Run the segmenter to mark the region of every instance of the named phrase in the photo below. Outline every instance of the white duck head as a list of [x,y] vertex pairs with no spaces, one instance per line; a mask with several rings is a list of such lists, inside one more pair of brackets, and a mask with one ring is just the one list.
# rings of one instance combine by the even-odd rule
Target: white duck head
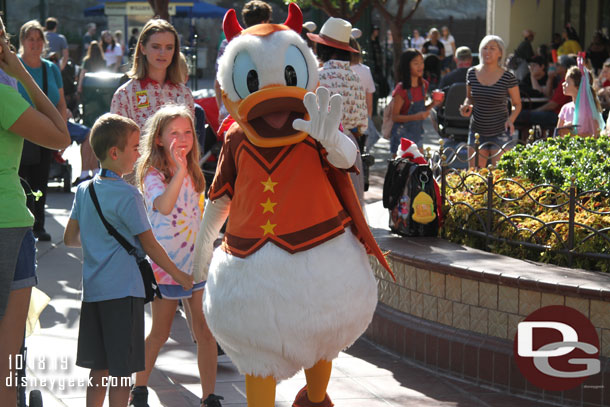
[[296,4],[290,3],[287,21],[282,24],[260,24],[244,29],[239,25],[234,9],[229,10],[224,18],[223,29],[229,43],[219,62],[217,78],[221,88],[223,101],[227,110],[244,131],[249,140],[255,145],[261,147],[276,147],[297,143],[307,137],[307,133],[295,130],[291,125],[295,119],[309,120],[303,101],[304,95],[310,91],[315,91],[318,85],[317,59],[300,35],[303,19],[301,11]]

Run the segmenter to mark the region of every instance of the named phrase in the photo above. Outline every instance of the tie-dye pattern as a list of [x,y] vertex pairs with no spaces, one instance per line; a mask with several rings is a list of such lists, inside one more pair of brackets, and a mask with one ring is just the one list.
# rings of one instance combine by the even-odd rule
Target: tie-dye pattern
[[[169,256],[179,269],[192,275],[192,267],[194,247],[201,218],[201,210],[199,204],[201,194],[195,191],[193,182],[190,176],[185,177],[175,205],[169,215],[164,215],[152,207],[154,200],[164,192],[167,186],[164,181],[164,176],[157,170],[151,167],[144,180],[144,195],[147,208],[147,214],[150,220],[154,235],[167,252]],[[152,261],[153,270],[158,284],[178,285],[166,272]]]

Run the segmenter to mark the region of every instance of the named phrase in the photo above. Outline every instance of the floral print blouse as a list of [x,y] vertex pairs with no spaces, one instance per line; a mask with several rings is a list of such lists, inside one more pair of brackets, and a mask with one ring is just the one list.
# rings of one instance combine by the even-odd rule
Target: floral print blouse
[[319,78],[320,86],[323,86],[330,90],[331,95],[340,94],[343,96],[343,113],[342,124],[345,131],[357,128],[362,132],[366,130],[368,121],[367,116],[366,98],[364,90],[356,73],[351,70],[349,61],[329,60],[319,70]]

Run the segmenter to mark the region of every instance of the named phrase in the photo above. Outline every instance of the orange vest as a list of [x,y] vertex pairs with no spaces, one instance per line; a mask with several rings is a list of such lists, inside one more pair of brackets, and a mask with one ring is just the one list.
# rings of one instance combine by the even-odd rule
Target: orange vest
[[276,148],[259,148],[250,143],[238,126],[234,125],[227,133],[221,154],[218,171],[210,189],[209,198],[214,201],[226,193],[232,199],[230,214],[222,246],[225,251],[238,257],[247,257],[269,241],[291,253],[307,250],[341,234],[351,222],[351,218],[340,202],[326,174],[328,166],[320,150],[321,146],[310,136],[300,143]]

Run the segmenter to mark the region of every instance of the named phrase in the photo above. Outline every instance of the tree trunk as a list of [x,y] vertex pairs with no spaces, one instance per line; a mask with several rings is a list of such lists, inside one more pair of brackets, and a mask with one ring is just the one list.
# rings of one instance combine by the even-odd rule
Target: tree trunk
[[393,54],[393,65],[392,70],[394,79],[397,84],[400,78],[399,71],[399,65],[400,57],[402,54],[402,41],[403,43],[401,25],[397,24],[396,20],[393,20],[390,24],[390,30],[392,34],[393,44],[392,48]]
[[353,24],[360,19],[360,18],[370,4],[372,0],[362,0],[350,10],[348,2],[344,0],[337,3],[330,0],[312,0],[311,5],[322,10],[331,17],[341,18]]
[[153,10],[154,17],[155,16],[157,16],[167,21],[170,19],[168,9],[169,4],[169,0],[148,0],[148,2]]
[[377,0],[373,0],[374,7],[378,10],[381,15],[389,24],[393,40],[393,52],[394,60],[393,65],[394,79],[398,82],[398,70],[400,57],[402,53],[402,26],[410,19],[417,9],[422,0],[414,0],[410,10],[403,16],[406,7],[410,0],[397,0],[398,10],[393,14],[386,8],[388,1]]

